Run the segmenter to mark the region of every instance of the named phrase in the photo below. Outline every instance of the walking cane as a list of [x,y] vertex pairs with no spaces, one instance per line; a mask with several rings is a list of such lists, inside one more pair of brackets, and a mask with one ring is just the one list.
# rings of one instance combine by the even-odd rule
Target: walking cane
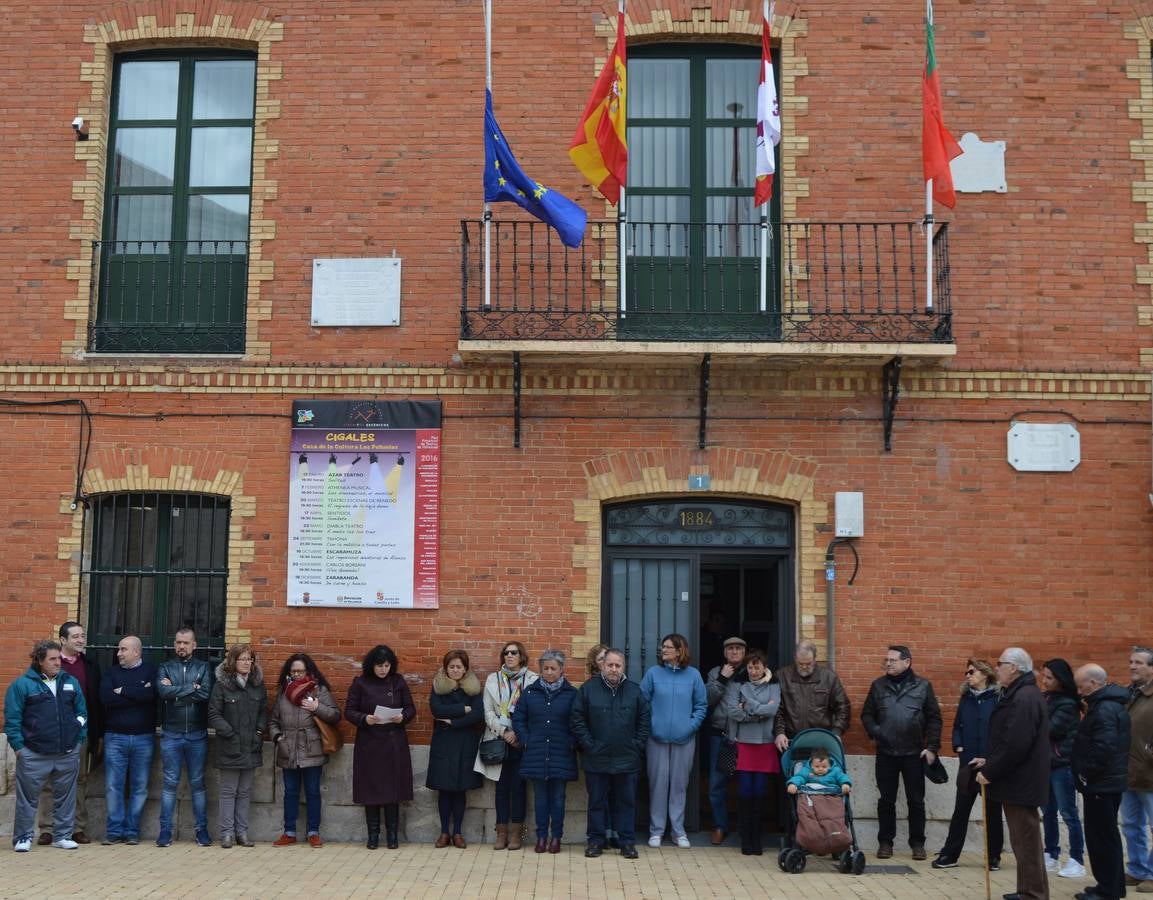
[[991,900],[991,893],[989,863],[989,849],[988,816],[986,790],[986,785],[982,784],[980,787],[982,803],[982,823],[984,834],[983,842],[984,854],[985,884],[985,894],[986,900]]

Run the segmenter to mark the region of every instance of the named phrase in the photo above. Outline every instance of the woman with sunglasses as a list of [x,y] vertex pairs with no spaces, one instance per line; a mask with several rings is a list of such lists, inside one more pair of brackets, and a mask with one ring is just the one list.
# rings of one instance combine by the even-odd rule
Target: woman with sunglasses
[[527,808],[525,784],[520,775],[520,765],[523,751],[513,727],[513,716],[521,696],[526,688],[538,680],[539,676],[528,669],[528,656],[524,645],[518,641],[507,641],[502,644],[498,670],[487,676],[483,694],[485,729],[481,742],[500,740],[505,742],[503,762],[485,764],[478,753],[474,769],[495,782],[496,832],[494,850],[520,850],[523,845],[523,834]]
[[[980,792],[975,782],[971,761],[986,757],[989,720],[1000,696],[994,667],[988,660],[969,658],[952,731],[952,746],[959,759],[954,810],[945,844],[931,864],[936,869],[956,867],[965,842],[971,810]],[[986,817],[989,869],[994,872],[1000,868],[1000,858],[1004,844],[1001,803],[990,799],[987,803]]]

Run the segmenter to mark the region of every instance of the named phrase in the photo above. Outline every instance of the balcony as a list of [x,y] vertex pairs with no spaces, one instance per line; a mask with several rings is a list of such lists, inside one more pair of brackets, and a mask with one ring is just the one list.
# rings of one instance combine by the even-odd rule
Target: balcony
[[239,354],[244,352],[248,271],[248,242],[237,240],[120,240],[93,243],[88,349],[94,353],[195,354]]
[[[925,226],[920,222],[841,223],[827,222],[713,223],[590,222],[583,245],[575,250],[564,247],[549,228],[537,221],[491,221],[489,262],[486,268],[483,220],[461,221],[461,354],[475,356],[507,355],[510,351],[555,355],[631,352],[652,355],[707,353],[775,358],[939,359],[953,355],[947,224],[935,225],[931,244],[934,261],[932,305],[927,304]],[[622,234],[626,261],[622,273],[620,247]]]

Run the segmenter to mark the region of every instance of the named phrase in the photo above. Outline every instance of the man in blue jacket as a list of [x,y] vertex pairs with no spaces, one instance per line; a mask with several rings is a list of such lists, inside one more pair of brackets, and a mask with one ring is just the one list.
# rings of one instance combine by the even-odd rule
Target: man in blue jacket
[[583,760],[588,794],[588,812],[586,857],[593,858],[601,855],[606,842],[606,818],[610,794],[613,802],[612,817],[621,847],[621,855],[628,859],[638,859],[635,843],[635,808],[637,784],[645,747],[651,732],[651,716],[649,704],[636,682],[628,681],[624,673],[625,657],[621,650],[611,649],[606,653],[603,672],[589,679],[581,686],[573,703],[570,718],[571,729],[584,752]]
[[61,670],[61,644],[44,639],[33,646],[30,669],[7,688],[4,705],[4,728],[9,744],[16,753],[16,795],[13,843],[15,852],[29,852],[35,835],[35,819],[40,789],[49,779],[53,787],[53,846],[62,849],[75,849],[78,845],[72,839],[76,802],[76,785],[80,762],[80,748],[86,737],[87,710],[81,687],[74,677]]
[[175,658],[162,662],[158,672],[157,692],[162,702],[163,722],[160,741],[163,769],[163,783],[160,814],[160,827],[155,845],[166,848],[172,844],[173,819],[182,768],[186,768],[195,821],[195,839],[200,846],[209,846],[212,842],[207,825],[207,793],[205,785],[205,774],[207,754],[207,703],[212,689],[213,675],[208,662],[194,657],[197,645],[194,630],[183,626],[174,635]]
[[[101,678],[101,700],[106,714],[105,761],[106,837],[101,843],[107,845],[120,843],[139,844],[140,817],[147,798],[149,772],[154,751],[156,719],[156,667],[143,659],[141,640],[133,635],[120,639],[117,650],[118,665],[111,666]],[[128,786],[128,803],[124,802],[126,782]]]

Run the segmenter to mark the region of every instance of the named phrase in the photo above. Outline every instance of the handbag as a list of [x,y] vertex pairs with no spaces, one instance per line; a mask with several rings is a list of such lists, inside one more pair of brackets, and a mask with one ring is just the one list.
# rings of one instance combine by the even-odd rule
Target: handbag
[[479,745],[479,753],[480,761],[486,765],[495,765],[503,763],[506,757],[508,745],[506,741],[500,738],[481,741]]
[[322,745],[323,752],[327,755],[333,754],[339,751],[343,745],[343,737],[338,727],[329,723],[318,717],[313,716],[313,721],[316,725],[321,735]]
[[732,775],[736,773],[737,757],[737,743],[727,737],[722,737],[718,751],[715,766],[716,770],[721,773],[727,775]]

